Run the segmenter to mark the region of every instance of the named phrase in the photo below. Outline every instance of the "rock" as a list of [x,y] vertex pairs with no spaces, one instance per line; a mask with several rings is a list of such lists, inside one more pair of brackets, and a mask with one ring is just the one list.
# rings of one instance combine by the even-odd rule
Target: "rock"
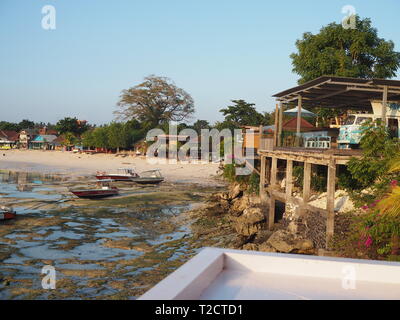
[[256,235],[253,241],[253,243],[257,244],[261,244],[265,243],[274,232],[269,230],[260,230]]
[[277,250],[273,247],[267,243],[264,243],[258,246],[258,250],[262,252],[277,252]]
[[251,236],[255,234],[262,229],[265,221],[265,217],[260,208],[249,208],[243,211],[243,215],[236,219],[236,222],[234,223],[234,227],[237,233],[246,236]]
[[232,246],[236,249],[240,249],[241,248],[245,245],[249,238],[242,235],[236,235],[236,236],[232,242]]
[[307,254],[313,253],[314,249],[314,245],[312,241],[307,239],[298,238],[287,230],[278,230],[269,238],[266,244],[271,246],[280,252],[285,253],[289,253],[293,252]]
[[287,228],[289,232],[293,233],[291,234],[296,234],[298,230],[298,226],[296,222],[295,221],[291,221],[288,226]]
[[296,245],[299,248],[297,249],[303,251],[307,251],[313,249],[314,249],[314,245],[312,241],[307,239],[302,239],[298,241]]
[[237,198],[243,194],[243,187],[239,184],[235,184],[230,188],[229,195],[229,200],[233,200]]
[[259,249],[257,245],[253,243],[248,243],[244,245],[243,244],[242,250],[255,251],[259,251]]
[[279,230],[272,234],[271,236],[266,243],[274,248],[279,252],[288,253],[292,252],[295,248],[295,244],[294,237],[292,234],[287,231],[283,230]]
[[245,196],[233,200],[230,207],[229,212],[232,215],[237,217],[243,214],[244,210],[245,210],[250,207],[250,200],[249,196],[245,195]]
[[230,206],[229,207],[229,202],[226,200],[220,200],[222,201],[209,203],[202,209],[202,213],[208,217],[211,217],[218,216],[226,214],[229,210]]
[[216,199],[217,201],[221,199],[224,200],[229,200],[229,193],[227,192],[222,192],[224,193],[219,193],[216,195]]

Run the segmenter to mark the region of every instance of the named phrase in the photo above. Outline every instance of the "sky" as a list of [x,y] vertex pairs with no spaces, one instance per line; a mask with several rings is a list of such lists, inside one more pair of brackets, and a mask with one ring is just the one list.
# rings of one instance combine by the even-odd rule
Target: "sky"
[[[232,99],[242,99],[255,104],[258,111],[271,111],[276,107],[272,95],[296,85],[299,76],[292,72],[290,54],[296,51],[295,42],[306,32],[317,33],[321,27],[332,22],[340,23],[345,15],[341,12],[344,5],[352,5],[362,18],[369,17],[381,37],[394,42],[400,52],[400,0],[348,0],[344,1],[296,0],[271,1],[267,0],[145,0],[0,0],[0,121],[18,122],[24,119],[54,123],[63,117],[76,117],[94,124],[103,124],[115,119],[113,113],[122,90],[137,85],[147,76],[151,74],[168,77],[192,96],[195,102],[196,113],[191,122],[197,119],[204,119],[213,122],[223,120],[219,110],[229,105]],[[42,8],[47,5],[53,5],[56,11],[56,25],[54,30],[42,29]]]

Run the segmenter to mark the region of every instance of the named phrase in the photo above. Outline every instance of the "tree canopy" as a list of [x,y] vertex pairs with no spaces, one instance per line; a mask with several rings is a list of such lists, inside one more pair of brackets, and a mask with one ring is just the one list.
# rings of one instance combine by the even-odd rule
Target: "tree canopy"
[[293,67],[293,71],[301,76],[299,83],[301,84],[319,77],[325,75],[339,76],[361,78],[392,78],[396,76],[396,72],[400,65],[400,53],[394,50],[394,43],[378,37],[378,30],[372,27],[370,18],[362,19],[356,15],[356,29],[344,29],[341,24],[332,23],[322,28],[318,34],[304,33],[302,40],[297,40],[296,45],[298,52],[291,55]]
[[135,119],[143,123],[146,128],[154,128],[164,123],[171,121],[182,121],[188,119],[195,112],[193,98],[187,92],[182,89],[177,87],[169,78],[151,75],[145,78],[143,83],[128,89],[123,90],[118,103],[119,110],[115,111],[118,116],[125,120],[130,120]]
[[74,134],[76,135],[80,135],[82,134],[89,129],[89,125],[85,122],[78,121],[78,118],[73,118],[67,117],[58,121],[55,127],[57,131],[61,134],[69,132]]
[[268,115],[268,113],[262,114],[258,112],[255,108],[255,104],[249,103],[243,100],[232,100],[233,105],[229,106],[219,111],[223,114],[225,118],[223,122],[217,124],[217,128],[220,129],[228,128],[231,129],[239,128],[242,126],[258,126],[264,123],[266,119],[265,115]]

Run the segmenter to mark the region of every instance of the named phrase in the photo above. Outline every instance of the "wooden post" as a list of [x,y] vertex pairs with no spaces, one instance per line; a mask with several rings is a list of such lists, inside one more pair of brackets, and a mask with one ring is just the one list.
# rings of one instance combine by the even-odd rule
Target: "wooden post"
[[[275,198],[271,192],[270,195],[269,208],[268,227],[270,231],[274,227],[275,213]],[[273,191],[275,187],[277,179],[277,160],[279,160],[275,157],[272,157],[270,181],[270,187]]]
[[308,203],[310,198],[311,184],[312,164],[307,162],[304,162],[304,169],[303,188],[303,204],[300,209],[300,214],[303,215],[306,213],[306,207]]
[[328,248],[329,243],[332,238],[334,234],[334,222],[335,214],[334,210],[335,192],[336,169],[336,164],[334,159],[331,159],[328,168],[327,194],[327,212],[326,235],[326,247]]
[[276,185],[277,177],[277,158],[273,157],[272,158],[271,171],[270,180],[270,184],[273,189]]
[[261,156],[261,161],[260,180],[260,184],[259,189],[261,202],[265,202],[266,200],[265,184],[266,182],[266,158],[265,156]]
[[275,220],[275,197],[272,195],[270,195],[269,208],[268,226],[268,229],[271,230],[273,229]]
[[279,114],[278,132],[278,145],[279,147],[282,146],[282,140],[281,142],[282,137],[282,133],[283,127],[282,123],[283,121],[283,105],[284,104],[280,103]]
[[[260,125],[259,128],[259,137],[258,150],[262,150],[264,149],[263,140],[263,125]],[[255,141],[254,142],[255,144]]]
[[382,123],[383,123],[386,128],[387,126],[386,112],[387,107],[388,91],[388,86],[384,86],[383,96],[382,107]]
[[300,141],[301,123],[302,105],[302,96],[299,96],[298,99],[298,104],[297,121],[296,138],[296,146],[299,147],[300,145]]
[[278,140],[277,142],[278,137],[278,133],[279,117],[279,106],[280,105],[276,104],[276,108],[275,112],[274,123],[275,127],[274,132],[274,142],[273,147],[276,147],[278,144]]
[[304,165],[304,170],[303,189],[303,199],[304,203],[307,203],[308,202],[310,197],[311,183],[311,172],[312,164],[307,162],[305,162]]
[[293,160],[287,160],[286,177],[286,198],[289,202],[292,196],[293,184]]

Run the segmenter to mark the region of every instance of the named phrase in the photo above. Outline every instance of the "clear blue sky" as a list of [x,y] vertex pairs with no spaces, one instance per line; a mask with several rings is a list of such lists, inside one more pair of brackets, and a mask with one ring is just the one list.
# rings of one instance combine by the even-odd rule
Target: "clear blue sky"
[[[113,120],[113,112],[121,90],[136,85],[146,76],[152,74],[170,77],[179,86],[191,94],[195,101],[197,118],[212,121],[221,120],[219,109],[228,105],[231,99],[243,99],[255,103],[259,111],[271,111],[274,107],[274,100],[270,95],[295,85],[299,76],[293,73],[289,54],[295,51],[295,42],[306,30],[315,33],[323,26],[331,22],[340,22],[344,16],[341,12],[342,7],[349,4],[354,6],[360,16],[372,18],[373,26],[378,28],[380,37],[393,40],[400,52],[400,0],[352,0],[338,1],[304,0],[300,1],[290,0],[271,1],[265,0],[142,0],[0,0],[0,120],[17,121],[27,118],[35,121],[54,122],[66,116],[73,116],[100,124]],[[41,28],[42,7],[49,4],[55,6],[57,15],[56,30],[45,31]]]

